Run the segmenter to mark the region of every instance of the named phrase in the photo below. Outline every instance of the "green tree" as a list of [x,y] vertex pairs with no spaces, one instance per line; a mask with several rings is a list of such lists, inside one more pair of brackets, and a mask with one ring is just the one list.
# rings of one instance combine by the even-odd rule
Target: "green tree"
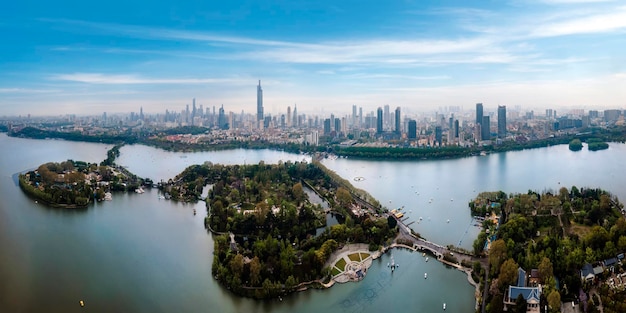
[[507,248],[505,243],[503,239],[499,239],[493,242],[492,241],[489,251],[489,260],[490,266],[493,272],[492,274],[497,275],[496,271],[499,270],[502,263],[507,257]]
[[553,267],[552,263],[549,258],[545,257],[543,257],[538,267],[538,270],[540,278],[543,282],[547,282],[550,277],[551,279],[554,275],[553,274]]
[[498,277],[499,283],[501,288],[507,286],[516,284],[518,270],[519,266],[511,257],[502,264],[500,269],[500,273]]
[[256,286],[260,283],[261,275],[261,267],[262,269],[261,263],[257,255],[251,261],[249,264],[250,277],[250,281],[252,286]]
[[551,312],[560,312],[561,300],[560,294],[557,290],[553,290],[548,294],[547,299],[548,303],[550,308],[551,308]]
[[304,193],[302,184],[299,182],[292,186],[292,190],[293,196],[295,201],[298,205],[304,201],[305,197],[305,193]]
[[336,193],[336,198],[342,208],[348,208],[353,201],[353,200],[352,196],[348,190],[342,187],[338,187]]

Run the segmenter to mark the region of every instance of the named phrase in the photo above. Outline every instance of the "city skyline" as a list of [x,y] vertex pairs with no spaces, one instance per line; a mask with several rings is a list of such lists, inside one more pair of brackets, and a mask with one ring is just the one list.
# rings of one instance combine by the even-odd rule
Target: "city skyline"
[[431,111],[447,106],[461,106],[468,110],[479,101],[494,109],[498,106],[595,109],[624,107],[626,75],[623,35],[626,30],[626,7],[617,2],[592,0],[517,0],[496,4],[468,3],[459,1],[406,3],[274,3],[252,4],[234,2],[176,6],[114,2],[96,8],[91,4],[14,3],[1,13],[0,31],[5,37],[0,68],[0,115],[55,115],[59,113],[96,114],[103,112],[127,112],[129,107],[158,112],[185,105],[195,96],[206,107],[225,105],[233,111],[254,112],[257,105],[254,89],[255,82],[263,80],[263,107],[266,114],[276,114],[297,103],[300,110],[313,114],[325,112],[349,113],[353,105],[372,111],[381,106],[401,107],[403,114]]

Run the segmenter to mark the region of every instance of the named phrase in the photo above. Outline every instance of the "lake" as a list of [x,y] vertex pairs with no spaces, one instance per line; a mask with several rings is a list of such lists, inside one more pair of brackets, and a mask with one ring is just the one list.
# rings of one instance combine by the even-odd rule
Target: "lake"
[[[236,297],[211,278],[213,239],[203,226],[204,203],[186,204],[159,199],[157,190],[148,190],[143,194],[114,193],[113,200],[96,204],[84,210],[63,210],[47,208],[26,197],[11,178],[15,173],[34,168],[45,162],[70,159],[97,162],[102,161],[111,145],[50,140],[36,140],[13,138],[0,134],[0,235],[0,312],[173,312],[378,312],[392,310],[427,312],[440,310],[443,302],[447,303],[447,312],[474,312],[474,291],[465,274],[434,261],[425,262],[421,254],[398,250],[392,252],[399,267],[393,275],[386,266],[389,254],[375,261],[363,282],[337,285],[328,290],[311,290],[291,295],[282,301],[258,301]],[[467,203],[478,191],[502,189],[507,192],[521,192],[572,185],[602,187],[625,199],[626,171],[621,165],[626,145],[612,144],[608,151],[570,153],[566,145],[547,148],[452,160],[407,162],[354,160],[348,159],[324,160],[324,164],[377,198],[388,207],[404,207],[414,229],[432,241],[469,247],[478,231],[472,224]],[[117,162],[136,174],[156,181],[169,179],[189,165],[210,162],[228,164],[311,160],[305,156],[267,150],[236,150],[188,153],[175,153],[139,145],[123,146]],[[85,300],[85,309],[78,305],[78,300]],[[362,181],[351,180],[356,176],[363,177]]]

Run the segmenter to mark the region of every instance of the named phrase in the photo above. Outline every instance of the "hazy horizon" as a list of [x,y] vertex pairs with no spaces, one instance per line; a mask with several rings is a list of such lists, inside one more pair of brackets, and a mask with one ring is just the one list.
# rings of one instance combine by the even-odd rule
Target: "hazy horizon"
[[148,113],[180,110],[195,97],[197,105],[208,107],[224,105],[226,111],[254,113],[256,109],[256,84],[262,80],[265,112],[276,114],[296,105],[299,111],[314,114],[324,112],[349,113],[354,104],[369,112],[380,106],[400,107],[407,112],[426,112],[449,106],[458,106],[468,110],[478,101],[495,110],[498,105],[527,108],[584,109],[624,108],[626,96],[626,61],[624,37],[626,30],[626,5],[616,1],[588,0],[512,0],[495,3],[456,1],[430,1],[385,3],[354,1],[313,3],[276,1],[257,3],[236,1],[189,4],[131,3],[118,1],[103,3],[54,3],[30,1],[12,3],[0,13],[0,31],[3,35],[3,57],[0,61],[0,116],[31,115],[35,116],[67,114],[96,115],[106,112],[137,112],[141,106]]

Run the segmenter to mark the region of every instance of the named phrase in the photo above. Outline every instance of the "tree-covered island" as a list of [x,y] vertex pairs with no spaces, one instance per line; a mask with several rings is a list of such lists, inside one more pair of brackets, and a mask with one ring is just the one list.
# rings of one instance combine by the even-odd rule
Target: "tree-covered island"
[[503,192],[483,192],[469,204],[472,212],[482,220],[484,228],[474,243],[475,253],[482,253],[484,247],[489,260],[489,278],[485,302],[487,312],[502,312],[506,306],[509,312],[543,312],[547,305],[549,312],[560,312],[562,302],[579,304],[580,312],[612,312],[626,312],[626,267],[622,264],[626,247],[626,223],[623,206],[616,197],[604,190],[591,188],[578,188],[574,186],[569,190],[563,186],[558,192],[549,191],[507,195]]
[[[241,165],[227,166],[207,163],[188,167],[176,180],[185,183],[177,185],[175,194],[183,195],[197,194],[206,183],[212,185],[207,201],[207,214],[205,225],[216,234],[212,272],[215,278],[227,288],[240,295],[257,298],[271,298],[308,287],[319,287],[330,278],[330,269],[324,266],[332,252],[346,243],[368,243],[371,250],[377,250],[382,244],[388,244],[397,232],[395,221],[391,222],[386,218],[378,217],[378,209],[359,207],[346,181],[333,180],[327,170],[320,163],[286,162],[272,165],[261,163],[253,165]],[[330,203],[328,209],[309,201],[306,188],[310,192],[315,192]],[[342,223],[324,228],[329,211],[344,217]],[[317,229],[324,230],[316,234]]]
[[20,174],[18,178],[20,188],[27,194],[43,203],[53,207],[68,208],[83,208],[96,201],[110,199],[112,191],[142,191],[141,187],[145,184],[152,185],[152,180],[139,178],[124,168],[115,164],[115,160],[119,155],[120,144],[107,151],[107,158],[98,164],[81,161],[68,160],[60,163],[50,162],[41,165],[36,169]]

